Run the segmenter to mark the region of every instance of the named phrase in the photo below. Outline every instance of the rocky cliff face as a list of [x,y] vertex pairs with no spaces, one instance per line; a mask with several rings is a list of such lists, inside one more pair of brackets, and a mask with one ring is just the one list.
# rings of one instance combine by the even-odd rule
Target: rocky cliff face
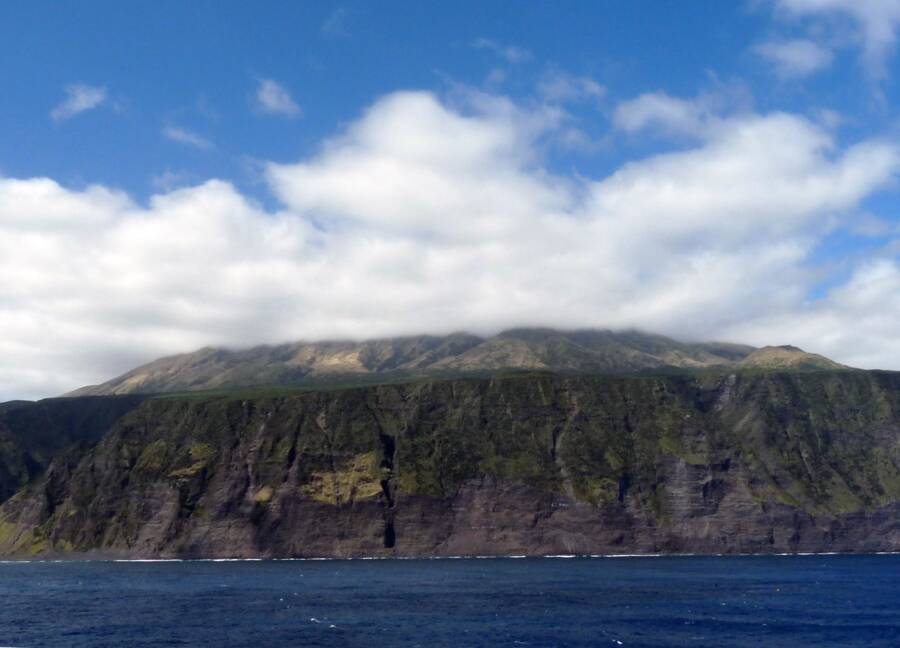
[[119,418],[145,400],[139,396],[91,397],[46,400],[38,403],[20,401],[0,404],[0,502],[4,501],[25,485],[38,478],[55,458],[64,453],[79,454],[94,446]]
[[900,551],[900,373],[841,372],[756,373],[697,376],[605,377],[534,375],[478,380],[453,380],[268,395],[148,399],[117,420],[94,447],[60,454],[0,506],[0,554],[21,555],[92,551],[130,557],[373,556],[683,552]]

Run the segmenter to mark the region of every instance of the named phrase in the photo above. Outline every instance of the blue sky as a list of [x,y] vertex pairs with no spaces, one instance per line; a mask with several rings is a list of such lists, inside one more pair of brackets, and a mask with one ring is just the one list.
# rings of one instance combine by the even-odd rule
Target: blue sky
[[[898,322],[898,104],[896,35],[900,25],[900,0],[781,0],[669,2],[637,0],[629,2],[191,2],[6,2],[0,5],[0,221],[8,246],[4,271],[20,289],[0,288],[0,323],[8,332],[4,353],[32,369],[0,372],[0,395],[46,395],[126,369],[132,363],[210,343],[237,346],[299,338],[358,337],[465,329],[488,333],[508,325],[637,326],[685,337],[720,337],[755,343],[799,343],[857,365],[900,367],[900,348],[890,332]],[[320,282],[323,275],[337,277],[334,295],[271,286]],[[216,257],[202,238],[171,242],[188,231],[202,232],[223,244]],[[278,275],[263,250],[275,240],[281,246]],[[112,282],[102,269],[112,268],[135,283]],[[34,349],[50,330],[61,342]],[[520,267],[530,259],[538,269],[525,279]],[[371,302],[373,276],[385,290]],[[143,304],[120,297],[143,291]]]
[[[255,192],[253,159],[292,161],[313,154],[321,142],[383,94],[406,89],[446,90],[453,83],[487,87],[525,102],[533,98],[542,76],[556,72],[591,78],[606,88],[604,101],[571,107],[585,131],[603,139],[615,101],[660,89],[683,98],[729,86],[759,110],[838,111],[847,119],[844,137],[895,128],[895,84],[890,78],[873,90],[861,70],[856,49],[841,50],[829,71],[802,81],[773,79],[771,67],[753,48],[771,38],[804,34],[802,21],[775,20],[766,3],[636,1],[630,2],[451,3],[135,2],[42,3],[9,1],[0,10],[0,51],[7,62],[3,72],[6,99],[0,105],[3,142],[0,167],[7,176],[49,175],[72,187],[97,182],[118,186],[143,199],[158,188],[153,182],[167,171],[195,179],[224,176]],[[561,169],[573,166],[590,173],[609,171],[631,157],[662,149],[667,143],[617,138],[600,153],[555,155],[553,161]],[[286,88],[302,110],[302,118],[284,120],[255,113],[251,100],[260,78],[273,79]],[[57,124],[48,115],[63,99],[64,88],[74,82],[107,89],[108,98],[102,107]],[[160,136],[166,125],[190,131],[214,144],[209,150],[196,151]],[[487,39],[498,47],[523,49],[522,61],[507,61],[502,53],[476,44]],[[497,70],[506,77],[502,83],[485,82]]]

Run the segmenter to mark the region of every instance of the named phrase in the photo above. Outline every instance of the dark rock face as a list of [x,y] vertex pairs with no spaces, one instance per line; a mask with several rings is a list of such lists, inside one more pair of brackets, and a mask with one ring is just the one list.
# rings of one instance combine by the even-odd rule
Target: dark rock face
[[96,444],[117,420],[140,404],[145,398],[138,396],[122,396],[110,398],[88,397],[65,399],[50,399],[39,402],[18,401],[0,404],[0,502],[5,501],[19,489],[41,474],[54,457],[64,452],[79,452]]
[[537,376],[423,382],[263,397],[173,398],[147,400],[115,422],[95,446],[59,454],[0,507],[0,553],[11,555],[87,552],[136,557],[375,556],[699,552],[900,551],[900,373],[842,372],[637,377]]

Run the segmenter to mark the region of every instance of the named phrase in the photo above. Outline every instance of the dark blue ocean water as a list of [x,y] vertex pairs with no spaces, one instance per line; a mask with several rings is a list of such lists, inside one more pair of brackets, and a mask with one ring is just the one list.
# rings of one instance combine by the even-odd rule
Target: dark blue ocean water
[[118,563],[106,562],[0,563],[0,646],[367,646],[729,646],[900,646],[900,556],[778,556],[774,557],[657,557],[627,558]]

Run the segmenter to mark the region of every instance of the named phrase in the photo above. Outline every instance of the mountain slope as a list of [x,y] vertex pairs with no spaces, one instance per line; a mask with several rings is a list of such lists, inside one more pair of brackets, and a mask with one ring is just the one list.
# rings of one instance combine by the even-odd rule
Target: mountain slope
[[19,556],[79,552],[128,557],[380,556],[687,552],[900,551],[900,373],[835,371],[642,376],[524,375],[501,378],[427,381],[255,398],[240,396],[150,398],[118,420],[95,446],[59,453],[42,473],[0,505],[0,554]]
[[237,351],[209,348],[195,352],[157,360],[100,385],[83,388],[69,394],[74,396],[140,393],[160,393],[267,385],[314,384],[323,380],[345,377],[355,380],[382,377],[447,376],[503,370],[541,370],[595,373],[617,373],[668,368],[729,367],[754,352],[754,347],[732,344],[691,344],[636,331],[613,332],[600,330],[558,331],[547,329],[515,329],[487,339],[465,334],[397,338],[359,342],[345,341],[283,344]]
[[818,354],[808,353],[794,346],[786,345],[782,346],[768,346],[757,349],[736,363],[737,368],[757,368],[773,370],[824,370],[847,369],[847,367]]

